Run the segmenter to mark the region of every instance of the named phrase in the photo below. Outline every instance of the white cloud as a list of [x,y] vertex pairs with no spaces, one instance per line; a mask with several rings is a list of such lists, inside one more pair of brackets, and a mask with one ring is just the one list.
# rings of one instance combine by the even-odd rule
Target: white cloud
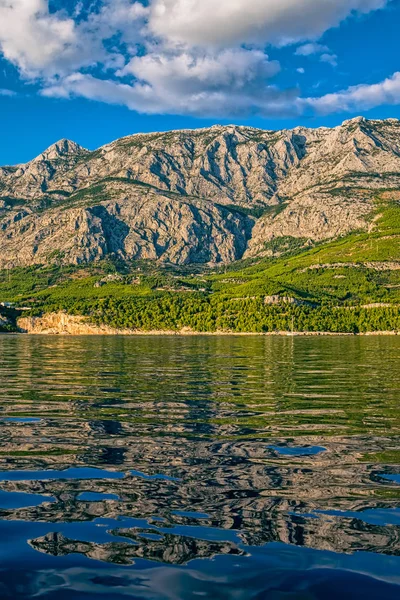
[[99,11],[89,13],[87,20],[82,27],[83,31],[91,31],[96,39],[105,40],[109,39],[116,34],[121,34],[123,41],[127,43],[135,43],[139,41],[143,41],[142,30],[150,10],[140,2],[133,0],[102,0]]
[[0,46],[5,58],[17,65],[25,72],[48,67],[54,63],[54,59],[62,53],[70,52],[77,44],[75,23],[72,19],[59,15],[50,15],[46,0],[0,0]]
[[297,48],[296,52],[295,54],[299,56],[309,56],[320,53],[329,51],[329,47],[316,43],[307,43]]
[[6,59],[16,65],[25,76],[34,77],[62,74],[100,63],[110,68],[123,64],[120,50],[106,50],[104,42],[116,36],[129,45],[134,45],[139,41],[152,45],[155,41],[154,36],[169,46],[183,44],[187,47],[200,46],[208,50],[212,47],[239,47],[246,42],[257,41],[263,43],[281,44],[315,38],[328,28],[338,23],[354,11],[367,12],[384,6],[389,0],[319,0],[318,10],[315,9],[315,0],[223,0],[212,0],[151,0],[144,5],[142,0],[100,0],[87,4],[85,10],[82,2],[77,2],[70,15],[64,10],[50,11],[49,0],[0,0],[0,50]]
[[158,93],[169,92],[176,94],[189,94],[215,90],[230,90],[247,88],[256,86],[258,90],[264,85],[266,80],[279,72],[280,68],[278,61],[269,61],[267,56],[262,51],[238,49],[229,49],[213,54],[203,54],[199,55],[183,52],[175,54],[157,53],[134,57],[123,70],[122,74],[130,74],[142,81],[149,83]]
[[[0,0],[0,53],[20,70],[22,77],[37,79],[43,95],[57,97],[80,96],[98,101],[122,104],[140,112],[221,116],[251,114],[268,116],[299,115],[302,111],[329,112],[374,106],[378,103],[394,103],[397,75],[375,86],[360,86],[318,98],[300,98],[298,89],[281,90],[272,82],[280,67],[278,61],[271,61],[262,49],[268,44],[280,45],[294,43],[302,44],[295,50],[298,56],[316,56],[318,60],[335,66],[338,58],[328,48],[316,41],[323,32],[355,12],[364,13],[384,7],[391,0],[217,0],[99,0],[71,3],[58,1],[57,6],[69,6],[71,10],[49,10],[49,0]],[[305,73],[304,68],[299,67],[296,72]],[[10,92],[0,89],[0,95]]]
[[144,113],[194,114],[195,115],[230,116],[253,113],[271,115],[291,114],[296,104],[297,90],[281,90],[269,84],[268,79],[279,71],[279,64],[274,61],[269,61],[266,55],[256,50],[234,49],[236,50],[224,50],[219,53],[198,56],[186,53],[168,55],[155,53],[139,57],[134,57],[124,69],[121,75],[133,75],[135,79],[131,84],[101,80],[90,75],[76,74],[51,85],[43,90],[42,95],[65,98],[77,96],[113,103],[126,105],[131,109]]
[[307,57],[315,55],[319,55],[319,60],[322,62],[327,63],[334,67],[338,66],[337,65],[337,55],[333,54],[327,46],[316,43],[307,43],[297,48],[295,54],[298,56],[305,56]]
[[329,53],[325,53],[320,56],[320,61],[323,62],[330,64],[332,67],[336,67],[338,63],[337,62],[337,55]]
[[301,74],[304,74],[305,73],[305,69],[301,67],[299,67],[298,69],[297,67],[297,72]]
[[16,95],[16,93],[15,91],[3,88],[0,88],[0,96],[7,96],[11,97]]
[[[207,115],[224,117],[250,113],[268,117],[297,116],[308,112],[324,115],[340,112],[353,112],[370,109],[378,106],[400,104],[400,71],[377,84],[353,86],[343,91],[318,97],[302,98],[298,96],[298,89],[281,90],[272,85],[257,83],[258,74],[251,80],[242,80],[242,85],[231,85],[227,76],[225,85],[220,86],[214,85],[212,75],[205,87],[196,85],[186,87],[182,84],[186,75],[181,75],[180,83],[176,85],[174,77],[170,86],[167,90],[162,82],[152,86],[149,82],[154,77],[158,81],[155,72],[141,65],[147,73],[147,81],[138,82],[131,85],[97,79],[89,75],[78,74],[67,77],[62,81],[43,90],[43,95],[51,97],[68,98],[72,96],[79,96],[94,100],[123,105],[142,113],[153,114],[157,113]],[[164,75],[166,78],[169,69],[178,67],[169,65]],[[182,68],[182,74],[186,72],[187,65]]]
[[358,110],[366,110],[383,105],[393,105],[400,104],[400,72],[396,72],[390,77],[379,83],[369,85],[365,84],[354,86],[342,91],[325,95],[317,98],[307,98],[298,102],[305,109],[311,109],[316,112],[324,115],[337,112],[346,112]]
[[257,42],[279,45],[293,42],[318,38],[323,32],[339,23],[353,12],[366,13],[383,7],[389,0],[317,0],[228,0],[156,0],[152,0],[150,7],[149,27],[154,34],[175,43],[203,46],[227,46],[240,43]]
[[40,77],[66,73],[101,62],[107,68],[119,68],[123,63],[123,59],[119,51],[107,51],[104,45],[105,40],[122,31],[131,39],[137,33],[133,23],[146,15],[147,9],[140,3],[131,4],[130,0],[105,0],[99,11],[90,13],[86,20],[76,20],[63,11],[50,12],[48,0],[0,0],[0,50],[6,59],[18,67],[25,77]]

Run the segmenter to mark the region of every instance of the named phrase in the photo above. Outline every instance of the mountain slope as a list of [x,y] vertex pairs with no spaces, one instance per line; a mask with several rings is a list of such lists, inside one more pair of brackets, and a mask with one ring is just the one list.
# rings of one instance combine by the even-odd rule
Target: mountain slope
[[400,189],[400,122],[396,120],[372,121],[357,117],[333,129],[324,128],[269,131],[233,126],[128,136],[91,152],[68,140],[62,140],[25,165],[0,168],[0,268],[11,268],[35,264],[78,264],[101,260],[108,256],[129,260],[148,259],[179,264],[204,263],[228,263],[243,258],[279,253],[296,240],[299,247],[341,236],[358,229],[374,230],[373,214],[376,196],[384,190],[394,194]]
[[[111,260],[94,261],[76,266],[62,263],[0,271],[0,301],[12,304],[14,317],[0,304],[0,329],[16,327],[15,318],[24,309],[20,326],[25,330],[36,332],[71,333],[104,332],[103,324],[115,330],[221,331],[250,332],[296,331],[305,332],[326,331],[337,332],[400,331],[400,193],[392,191],[378,192],[369,232],[355,232],[331,241],[324,241],[305,248],[299,247],[292,238],[277,239],[270,242],[272,250],[286,251],[279,257],[258,257],[211,269],[204,266],[179,266],[153,261],[126,262]],[[66,311],[72,318],[64,317]]]

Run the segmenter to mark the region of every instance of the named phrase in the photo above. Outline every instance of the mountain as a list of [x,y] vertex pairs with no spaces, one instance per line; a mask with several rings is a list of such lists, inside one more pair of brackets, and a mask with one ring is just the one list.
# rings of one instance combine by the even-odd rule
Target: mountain
[[131,135],[106,145],[95,151],[89,151],[69,140],[61,140],[27,164],[0,168],[0,269],[41,264],[81,264],[100,260],[110,255],[127,260],[150,259],[177,264],[206,263],[210,264],[227,263],[243,258],[280,253],[288,244],[306,247],[320,241],[334,239],[356,230],[372,230],[377,193],[384,192],[395,199],[400,189],[400,121],[393,119],[381,121],[359,117],[334,128],[310,129],[299,127],[292,130],[270,131],[238,126],[216,126],[205,129]]

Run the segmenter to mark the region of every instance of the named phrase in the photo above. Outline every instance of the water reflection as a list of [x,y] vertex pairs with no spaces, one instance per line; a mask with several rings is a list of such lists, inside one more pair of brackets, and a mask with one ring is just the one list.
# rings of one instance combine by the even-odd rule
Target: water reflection
[[400,414],[398,372],[400,361],[400,340],[393,338],[260,338],[256,337],[136,338],[76,338],[1,336],[0,341],[0,540],[0,555],[11,575],[23,561],[30,566],[16,587],[7,573],[0,574],[0,598],[118,598],[130,595],[136,598],[177,599],[201,596],[214,599],[285,598],[393,598],[400,593]]

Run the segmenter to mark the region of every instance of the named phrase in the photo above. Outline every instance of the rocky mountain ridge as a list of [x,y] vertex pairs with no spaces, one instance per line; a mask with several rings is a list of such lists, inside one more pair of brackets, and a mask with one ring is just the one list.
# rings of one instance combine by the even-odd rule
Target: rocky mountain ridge
[[270,240],[295,239],[299,244],[338,237],[356,229],[374,227],[371,220],[376,194],[383,190],[394,192],[400,189],[400,120],[371,121],[358,117],[332,129],[327,128],[268,131],[240,126],[215,126],[206,129],[177,131],[127,136],[91,152],[68,140],[60,140],[27,164],[0,168],[0,269],[52,262],[80,264],[113,255],[125,259],[153,259],[179,264],[200,263],[227,263],[242,258],[271,252]]

